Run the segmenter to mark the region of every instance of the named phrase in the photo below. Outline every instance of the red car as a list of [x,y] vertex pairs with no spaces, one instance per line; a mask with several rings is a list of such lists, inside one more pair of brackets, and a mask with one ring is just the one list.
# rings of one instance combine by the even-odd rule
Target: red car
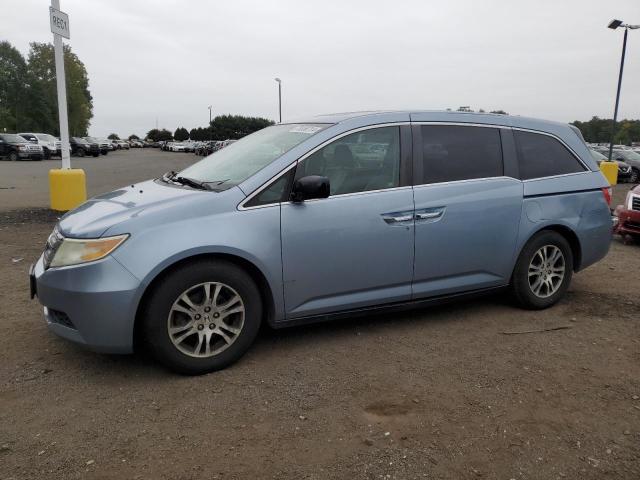
[[636,237],[637,240],[640,239],[640,185],[637,185],[631,190],[627,194],[624,205],[618,205],[613,214],[619,219],[616,225],[613,231],[625,237],[630,236]]

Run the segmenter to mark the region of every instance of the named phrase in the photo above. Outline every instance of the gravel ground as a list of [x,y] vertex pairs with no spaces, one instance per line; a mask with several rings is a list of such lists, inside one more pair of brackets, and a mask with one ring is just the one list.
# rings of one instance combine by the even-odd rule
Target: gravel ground
[[[559,305],[541,312],[520,311],[503,295],[393,315],[375,316],[278,331],[264,329],[247,356],[227,370],[200,377],[180,377],[165,371],[144,355],[110,356],[88,352],[48,333],[37,302],[28,299],[27,272],[58,217],[44,209],[46,200],[29,194],[28,182],[20,184],[19,200],[0,204],[0,459],[0,479],[244,479],[248,478],[461,479],[640,479],[640,274],[640,247],[614,239],[608,258],[575,276],[567,297]],[[144,178],[141,163],[161,152],[123,154],[130,166],[119,183],[105,176],[89,190],[94,193]],[[614,193],[619,202],[628,188],[620,185]],[[526,334],[504,333],[557,328],[566,328]],[[159,173],[174,167],[156,165]]]

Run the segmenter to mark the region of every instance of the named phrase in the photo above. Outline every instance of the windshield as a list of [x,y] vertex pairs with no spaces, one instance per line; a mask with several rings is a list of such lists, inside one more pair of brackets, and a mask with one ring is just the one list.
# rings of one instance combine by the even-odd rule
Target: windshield
[[216,190],[227,189],[239,184],[297,145],[328,126],[320,124],[287,124],[268,127],[245,137],[214,153],[197,163],[180,172],[180,176],[203,182],[210,182]]
[[620,156],[626,160],[631,160],[640,161],[640,154],[630,150],[615,150],[615,153]]
[[47,134],[36,134],[36,137],[41,140],[43,141],[50,142],[55,142],[57,139],[51,135]]
[[86,142],[83,138],[73,137],[72,140],[79,144],[86,144],[89,142]]
[[4,134],[0,137],[4,140],[9,143],[24,143],[28,141],[25,138],[20,136],[16,134]]

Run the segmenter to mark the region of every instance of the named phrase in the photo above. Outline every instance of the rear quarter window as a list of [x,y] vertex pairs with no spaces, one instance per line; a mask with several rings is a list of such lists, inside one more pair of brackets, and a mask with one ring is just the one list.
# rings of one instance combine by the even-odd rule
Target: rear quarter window
[[572,152],[567,149],[560,141],[550,135],[515,130],[514,134],[518,156],[518,161],[520,177],[523,180],[547,177],[581,172],[586,171],[584,167]]

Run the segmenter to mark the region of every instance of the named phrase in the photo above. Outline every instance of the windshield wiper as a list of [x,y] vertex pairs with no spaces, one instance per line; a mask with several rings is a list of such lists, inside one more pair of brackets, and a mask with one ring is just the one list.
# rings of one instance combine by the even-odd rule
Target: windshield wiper
[[200,189],[207,190],[215,190],[210,185],[220,186],[231,179],[218,180],[210,181],[202,181],[187,177],[178,176],[175,171],[169,171],[162,176],[161,179],[166,182],[171,182],[178,183]]
[[203,190],[211,190],[211,188],[208,184],[208,182],[203,182],[187,177],[177,176],[169,177],[171,181],[179,183],[195,188]]

